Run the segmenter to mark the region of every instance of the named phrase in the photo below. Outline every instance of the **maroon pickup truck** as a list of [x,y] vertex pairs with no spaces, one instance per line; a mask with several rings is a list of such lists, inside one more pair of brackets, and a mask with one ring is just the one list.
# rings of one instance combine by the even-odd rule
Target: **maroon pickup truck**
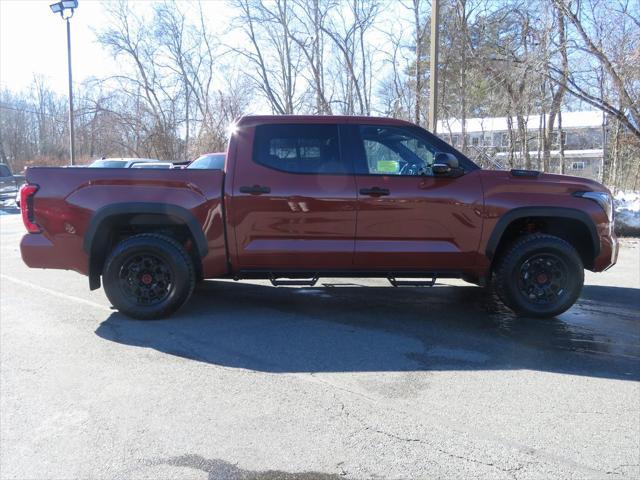
[[324,116],[246,116],[234,124],[223,168],[163,170],[30,168],[22,192],[22,216],[28,232],[21,241],[22,257],[29,267],[69,269],[88,275],[91,289],[99,288],[101,281],[112,304],[127,315],[145,320],[169,315],[188,300],[197,281],[205,278],[270,279],[274,285],[314,284],[319,277],[387,277],[394,286],[432,285],[437,277],[458,277],[475,284],[493,286],[504,303],[519,314],[538,317],[552,317],[570,308],[581,293],[585,269],[602,271],[616,263],[617,249],[610,191],[592,180],[527,171],[485,171],[433,134],[408,122],[380,118]]

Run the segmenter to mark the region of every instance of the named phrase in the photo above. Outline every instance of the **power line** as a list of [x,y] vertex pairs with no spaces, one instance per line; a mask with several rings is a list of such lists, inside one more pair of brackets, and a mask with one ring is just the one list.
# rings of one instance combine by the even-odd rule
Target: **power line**
[[0,104],[0,109],[10,110],[19,112],[30,113],[37,115],[41,115],[53,117],[57,117],[57,115],[51,113],[39,112],[35,110],[32,110],[24,108],[19,108],[6,105]]

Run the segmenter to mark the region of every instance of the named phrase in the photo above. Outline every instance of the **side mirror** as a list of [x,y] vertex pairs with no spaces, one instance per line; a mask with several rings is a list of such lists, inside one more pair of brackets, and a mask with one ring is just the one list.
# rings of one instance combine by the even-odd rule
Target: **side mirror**
[[449,175],[459,169],[459,163],[457,157],[450,153],[439,152],[441,153],[436,153],[432,170],[435,175]]

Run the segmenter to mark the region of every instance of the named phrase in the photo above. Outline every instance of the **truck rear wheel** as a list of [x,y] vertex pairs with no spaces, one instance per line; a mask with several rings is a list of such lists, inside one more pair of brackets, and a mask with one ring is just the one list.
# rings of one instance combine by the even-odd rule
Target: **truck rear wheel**
[[579,297],[584,281],[584,269],[582,261],[576,250],[565,240],[551,235],[541,234],[531,234],[518,239],[501,257],[494,272],[496,293],[505,304],[517,313],[526,316],[542,318],[554,317],[569,309]]
[[185,303],[192,294],[195,284],[196,277],[193,264],[186,250],[176,241],[169,237],[155,234],[139,234],[126,239],[119,243],[110,254],[105,264],[103,275],[104,291],[111,302],[122,314],[139,319],[156,319],[168,316]]

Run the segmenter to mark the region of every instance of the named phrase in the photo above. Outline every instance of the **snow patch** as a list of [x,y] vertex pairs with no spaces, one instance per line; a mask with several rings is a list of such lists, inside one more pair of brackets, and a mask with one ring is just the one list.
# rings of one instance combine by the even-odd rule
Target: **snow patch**
[[618,192],[614,197],[616,231],[622,235],[629,235],[636,236],[640,235],[640,192]]

